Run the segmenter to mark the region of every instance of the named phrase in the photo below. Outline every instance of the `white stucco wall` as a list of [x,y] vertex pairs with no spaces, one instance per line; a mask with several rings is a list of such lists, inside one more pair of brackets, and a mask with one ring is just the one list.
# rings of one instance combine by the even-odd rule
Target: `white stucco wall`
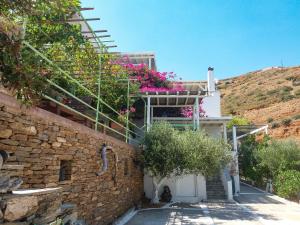
[[214,124],[201,124],[201,121],[200,123],[200,129],[202,129],[210,136],[216,138],[222,138],[222,131],[223,133],[222,125]]
[[[163,188],[166,184],[169,187],[172,195],[172,201],[174,202],[178,201],[183,202],[198,202],[202,200],[206,200],[206,182],[204,177],[200,175],[201,176],[191,175],[185,175],[187,176],[176,177],[172,177],[165,180],[162,184],[159,189],[159,196],[163,193]],[[154,195],[154,188],[152,180],[152,177],[148,176],[149,175],[144,175],[144,188],[145,194],[147,198],[152,199]],[[185,187],[191,189],[192,193],[193,194],[187,195],[183,193],[183,192]]]
[[210,96],[207,96],[203,98],[203,104],[202,106],[208,117],[220,117],[221,115],[221,107],[220,96],[220,92],[218,91],[214,91],[216,92],[212,92]]

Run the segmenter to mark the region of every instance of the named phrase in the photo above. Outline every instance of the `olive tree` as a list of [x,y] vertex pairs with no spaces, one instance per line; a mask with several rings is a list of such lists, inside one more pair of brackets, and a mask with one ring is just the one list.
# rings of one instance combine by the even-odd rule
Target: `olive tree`
[[296,142],[292,140],[271,140],[268,144],[257,149],[255,152],[260,161],[260,166],[266,167],[269,173],[269,178],[274,178],[282,171],[291,170],[295,170],[300,171],[300,145]]
[[158,193],[159,188],[166,178],[170,177],[171,175],[178,176],[191,173],[199,175],[210,176],[217,172],[230,161],[231,157],[230,150],[230,146],[226,144],[221,140],[209,137],[202,131],[181,131],[175,130],[169,123],[163,122],[158,123],[154,123],[149,132],[146,133],[144,143],[146,147],[143,153],[144,159],[144,166],[149,175],[153,177],[153,181],[155,189],[155,194],[152,200],[154,204],[159,202]]

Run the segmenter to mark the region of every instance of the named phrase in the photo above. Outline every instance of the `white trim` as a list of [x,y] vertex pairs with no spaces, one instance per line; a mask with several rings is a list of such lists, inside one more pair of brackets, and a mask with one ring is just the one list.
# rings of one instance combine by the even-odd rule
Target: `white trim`
[[151,130],[150,129],[151,124],[151,120],[150,115],[151,117],[150,113],[151,115],[151,107],[150,109],[151,105],[151,100],[149,96],[147,99],[147,121],[146,119],[147,123],[147,131]]
[[253,130],[250,132],[237,137],[237,139],[240,139],[251,134],[257,133],[258,132],[264,130],[267,135],[268,127],[268,125],[267,125],[260,127],[260,128]]

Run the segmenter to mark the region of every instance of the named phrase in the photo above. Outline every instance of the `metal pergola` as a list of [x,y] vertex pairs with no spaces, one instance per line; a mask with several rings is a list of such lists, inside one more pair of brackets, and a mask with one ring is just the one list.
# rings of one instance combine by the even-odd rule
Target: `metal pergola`
[[[227,137],[226,132],[226,122],[232,119],[229,117],[200,117],[200,110],[199,106],[200,100],[204,98],[209,96],[206,85],[206,82],[198,81],[190,81],[186,82],[173,82],[171,86],[175,87],[179,85],[186,91],[174,91],[146,92],[139,95],[145,102],[145,110],[146,114],[145,123],[147,132],[150,129],[151,125],[154,121],[167,121],[171,123],[174,127],[189,127],[195,130],[200,130],[200,124],[206,124],[211,123],[218,124],[222,124],[223,126],[224,137]],[[153,109],[158,108],[183,108],[185,107],[191,107],[193,111],[193,115],[192,118],[176,117],[154,117]]]
[[236,171],[239,173],[234,177],[235,187],[236,193],[233,194],[236,196],[239,194],[240,190],[240,181],[238,161],[238,141],[250,135],[259,133],[264,132],[262,133],[268,134],[268,125],[264,124],[260,125],[251,124],[253,125],[234,125],[232,128],[232,138],[233,152],[233,156],[237,163],[236,164]]
[[[56,62],[51,60],[42,52],[36,48],[27,41],[23,39],[22,44],[26,47],[30,49],[43,60],[65,76],[68,80],[82,89],[92,98],[96,99],[97,105],[95,108],[85,101],[67,90],[51,80],[47,79],[46,80],[49,84],[73,99],[82,104],[89,109],[95,112],[95,117],[84,114],[72,108],[66,104],[48,95],[44,95],[44,98],[64,108],[68,111],[88,120],[95,124],[95,130],[98,131],[100,125],[113,132],[125,138],[125,141],[128,143],[130,139],[135,143],[135,140],[131,139],[130,135],[140,136],[139,134],[129,129],[129,125],[130,125],[143,132],[143,130],[129,120],[129,110],[126,114],[126,126],[124,126],[120,123],[102,112],[100,105],[104,105],[114,113],[120,116],[122,116],[119,112],[101,99],[101,87],[102,79],[101,75],[103,75],[101,61],[101,57],[99,57],[99,68],[97,86],[97,93],[94,93],[73,77],[72,74],[65,70],[63,66],[57,63],[67,63],[67,61],[62,61]],[[102,40],[102,38],[110,37],[110,35],[98,35],[95,33],[103,33],[108,31],[106,30],[93,30],[88,21],[100,20],[100,18],[85,18],[80,11],[91,10],[95,8],[80,8],[71,19],[60,21],[45,21],[48,23],[68,23],[72,24],[76,23],[81,25],[81,31],[85,38],[92,44],[92,48],[94,48],[99,55],[104,54],[109,54],[108,49],[111,48],[118,47],[115,45],[107,46],[105,43],[115,42],[112,40]],[[100,117],[113,122],[126,131],[125,134],[104,124],[99,121]],[[127,95],[128,99],[127,104],[127,108],[129,107],[130,87],[130,79],[126,79],[127,85]],[[47,36],[42,30],[39,31]]]

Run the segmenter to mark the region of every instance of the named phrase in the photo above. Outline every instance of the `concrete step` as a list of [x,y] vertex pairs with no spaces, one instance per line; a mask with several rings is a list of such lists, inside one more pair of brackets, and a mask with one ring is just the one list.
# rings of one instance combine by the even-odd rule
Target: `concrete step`
[[222,182],[218,176],[214,177],[207,178],[206,182],[207,198],[209,200],[214,199],[212,200],[222,199],[222,200],[226,199],[226,196],[224,188]]

